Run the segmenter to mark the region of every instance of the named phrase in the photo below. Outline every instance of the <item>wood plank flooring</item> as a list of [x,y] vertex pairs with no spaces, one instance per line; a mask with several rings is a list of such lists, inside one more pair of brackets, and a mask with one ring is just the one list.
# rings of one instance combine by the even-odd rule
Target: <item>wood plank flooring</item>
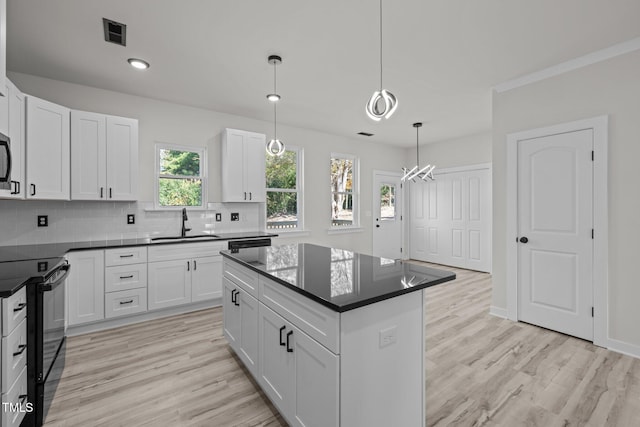
[[[523,323],[516,323],[488,315],[492,281],[488,274],[445,267],[459,275],[456,281],[430,288],[426,291],[426,426],[640,426],[640,360],[608,351],[581,340]],[[45,426],[282,426],[286,424],[229,348],[222,334],[222,309],[215,308],[81,336],[69,338],[66,367]]]

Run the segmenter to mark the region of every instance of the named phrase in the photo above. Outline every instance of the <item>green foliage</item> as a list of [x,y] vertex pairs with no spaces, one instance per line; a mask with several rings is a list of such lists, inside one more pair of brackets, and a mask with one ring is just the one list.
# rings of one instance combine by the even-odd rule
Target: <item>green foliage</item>
[[286,151],[282,156],[268,156],[266,162],[267,211],[267,218],[270,219],[287,216],[297,216],[297,193],[269,191],[269,189],[296,189],[297,161],[297,153],[293,151]]
[[180,179],[160,178],[159,183],[159,204],[162,206],[202,206],[202,181],[199,179]]
[[199,153],[195,152],[164,149],[161,149],[160,154],[160,172],[167,175],[190,176],[200,176],[200,158]]

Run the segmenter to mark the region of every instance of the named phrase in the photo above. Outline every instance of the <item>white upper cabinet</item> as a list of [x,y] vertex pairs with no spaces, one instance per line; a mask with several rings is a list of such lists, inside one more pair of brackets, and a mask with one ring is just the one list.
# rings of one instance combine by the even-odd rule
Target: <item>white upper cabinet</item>
[[75,200],[137,200],[138,159],[138,120],[75,110],[71,113],[71,198]]
[[70,200],[70,109],[32,96],[26,96],[26,182],[29,186],[25,190],[28,199],[47,199]]
[[256,133],[232,129],[225,129],[222,135],[221,167],[222,171],[222,202],[265,202],[266,198],[265,189],[265,135]]
[[9,135],[9,85],[7,79],[2,79],[4,80],[0,80],[0,93],[2,93],[2,96],[0,96],[0,133],[5,135]]
[[[4,82],[6,78],[6,33],[7,35],[6,26],[7,21],[6,16],[6,0],[0,0],[0,82]],[[4,84],[0,84],[0,95],[4,96],[8,96],[7,89]]]
[[9,125],[8,134],[10,138],[12,157],[11,181],[10,192],[7,197],[12,198],[24,199],[26,191],[25,186],[25,95],[7,79],[7,84],[9,91],[8,95],[9,113]]

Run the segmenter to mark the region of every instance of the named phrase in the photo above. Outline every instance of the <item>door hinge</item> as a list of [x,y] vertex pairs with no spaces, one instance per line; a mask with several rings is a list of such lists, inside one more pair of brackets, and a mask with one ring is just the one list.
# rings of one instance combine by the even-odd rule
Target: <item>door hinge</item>
[[594,229],[592,229],[592,233],[591,234],[593,240],[594,238]]
[[592,317],[594,317],[594,308],[592,305],[591,312]]
[[592,154],[591,159],[592,157],[592,161],[594,161],[594,152],[592,149],[592,153],[590,154]]

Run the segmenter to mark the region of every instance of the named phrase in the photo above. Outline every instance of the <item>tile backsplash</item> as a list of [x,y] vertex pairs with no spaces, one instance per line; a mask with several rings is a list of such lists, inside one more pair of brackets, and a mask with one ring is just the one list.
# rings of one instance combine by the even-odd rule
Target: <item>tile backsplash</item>
[[[157,236],[174,236],[180,234],[181,220],[181,211],[161,211],[153,210],[153,202],[108,202],[52,201],[24,201],[0,200],[0,246],[77,241],[89,241]],[[262,211],[259,204],[233,203],[209,203],[206,210],[187,210],[189,219],[186,225],[192,229],[189,234],[253,231],[264,229],[264,219],[259,219]],[[48,227],[37,227],[37,219],[39,215],[48,215]],[[127,224],[127,214],[135,214],[135,225]],[[241,220],[232,222],[230,218],[232,212],[238,212]],[[215,222],[216,212],[223,216],[221,222]]]

